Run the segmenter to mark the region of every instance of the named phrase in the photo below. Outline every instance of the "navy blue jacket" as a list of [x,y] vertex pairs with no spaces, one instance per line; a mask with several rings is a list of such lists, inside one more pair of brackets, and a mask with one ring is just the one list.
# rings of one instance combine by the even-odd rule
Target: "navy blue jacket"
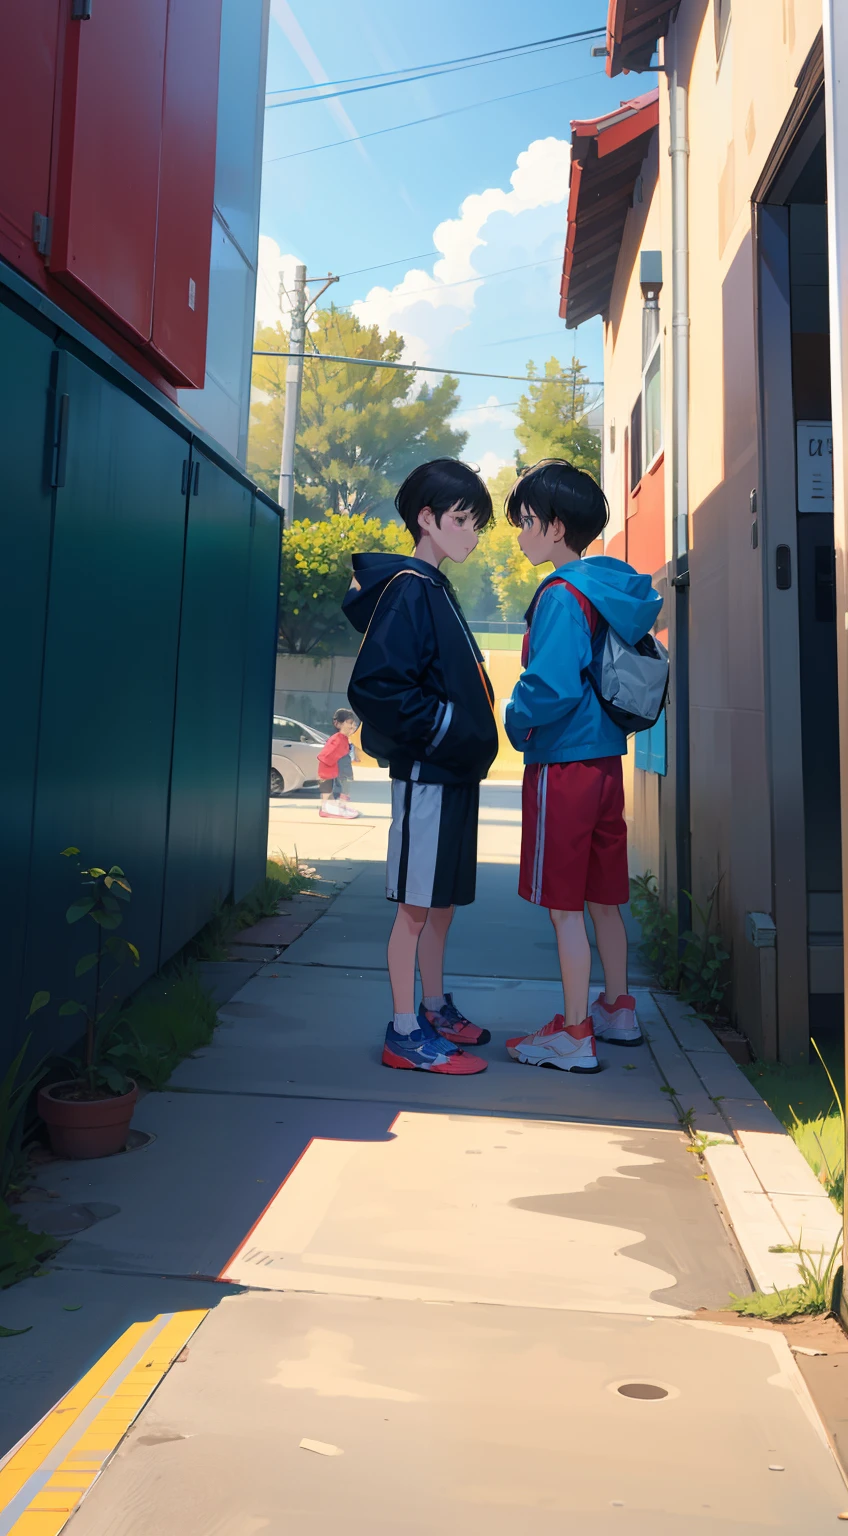
[[392,778],[444,784],[475,783],[485,778],[498,750],[498,732],[493,710],[493,691],[483,665],[483,659],[447,578],[427,561],[386,554],[362,554],[353,556],[353,578],[342,607],[351,623],[364,637],[347,692],[352,707],[363,723],[362,744],[366,753],[388,763]]

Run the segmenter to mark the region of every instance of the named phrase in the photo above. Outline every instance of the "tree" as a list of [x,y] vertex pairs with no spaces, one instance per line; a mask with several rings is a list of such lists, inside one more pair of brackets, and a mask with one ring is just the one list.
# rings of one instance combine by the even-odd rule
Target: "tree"
[[280,646],[283,651],[316,656],[356,653],[360,638],[340,609],[351,579],[351,557],[353,553],[377,551],[411,554],[412,539],[402,524],[385,524],[376,518],[336,513],[313,521],[309,519],[296,520],[283,536],[281,577]]
[[[515,430],[522,452],[522,462],[528,466],[549,457],[566,458],[577,467],[586,470],[596,478],[600,478],[601,437],[599,432],[587,424],[587,369],[574,356],[570,368],[564,369],[558,360],[552,356],[545,365],[544,376],[530,386],[527,394],[520,397],[517,410],[519,423]],[[533,361],[527,364],[528,376],[539,377]]]
[[501,619],[515,623],[523,618],[541,580],[553,567],[547,564],[540,567],[532,566],[518,545],[518,530],[504,518],[500,518],[487,533],[485,547],[491,583]]
[[517,531],[504,516],[504,501],[516,478],[517,472],[515,465],[506,465],[487,482],[494,506],[494,520],[481,533],[477,548],[461,566],[449,568],[448,572],[467,617],[477,623],[495,620],[517,622],[522,620],[540,580],[552,567],[533,568],[523,554],[518,543]]
[[[295,459],[295,514],[314,518],[327,512],[353,514],[388,510],[397,487],[416,464],[429,458],[460,455],[468,436],[448,424],[458,405],[458,381],[448,376],[432,387],[426,383],[411,397],[416,378],[413,370],[370,368],[305,358],[304,376]],[[284,416],[286,359],[254,358],[248,470],[276,500]],[[404,339],[393,331],[384,337],[376,326],[366,327],[348,313],[333,308],[317,311],[307,335],[307,350],[393,362],[400,360]],[[285,352],[289,338],[281,323],[257,330],[256,349]]]

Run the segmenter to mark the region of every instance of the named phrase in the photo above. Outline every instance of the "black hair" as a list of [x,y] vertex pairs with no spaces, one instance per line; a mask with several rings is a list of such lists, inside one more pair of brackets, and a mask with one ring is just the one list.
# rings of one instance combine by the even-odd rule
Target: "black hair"
[[421,464],[406,477],[395,498],[395,507],[417,545],[423,533],[418,520],[421,509],[428,507],[432,509],[438,527],[443,515],[452,509],[471,513],[475,528],[480,531],[493,519],[492,497],[478,472],[462,461],[444,458]]
[[505,501],[506,516],[512,525],[520,528],[522,507],[535,514],[545,532],[553,521],[559,520],[564,528],[566,545],[580,555],[601,533],[609,521],[609,507],[604,492],[592,475],[562,459],[547,459],[524,471],[514,483]]
[[339,708],[333,713],[332,722],[338,729],[343,723],[356,720],[356,716],[351,710],[344,708]]

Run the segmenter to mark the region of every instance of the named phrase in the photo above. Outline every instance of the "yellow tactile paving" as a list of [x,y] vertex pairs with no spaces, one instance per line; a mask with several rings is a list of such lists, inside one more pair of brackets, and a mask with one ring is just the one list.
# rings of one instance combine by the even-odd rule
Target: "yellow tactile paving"
[[[58,1536],[164,1375],[206,1315],[205,1310],[178,1313],[162,1326],[143,1355],[111,1394],[78,1441],[10,1529],[9,1536]],[[83,1412],[99,1396],[111,1376],[161,1317],[131,1326],[35,1430],[0,1473],[0,1512],[8,1506]]]

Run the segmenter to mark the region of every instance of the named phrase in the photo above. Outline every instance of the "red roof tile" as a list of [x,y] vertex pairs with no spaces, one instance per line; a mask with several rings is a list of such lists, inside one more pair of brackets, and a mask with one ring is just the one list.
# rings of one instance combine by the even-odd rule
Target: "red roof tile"
[[568,224],[561,288],[560,315],[570,328],[607,309],[627,213],[632,202],[633,190],[652,135],[658,124],[658,89],[621,104],[620,108],[599,118],[572,121],[572,157],[568,211]]

